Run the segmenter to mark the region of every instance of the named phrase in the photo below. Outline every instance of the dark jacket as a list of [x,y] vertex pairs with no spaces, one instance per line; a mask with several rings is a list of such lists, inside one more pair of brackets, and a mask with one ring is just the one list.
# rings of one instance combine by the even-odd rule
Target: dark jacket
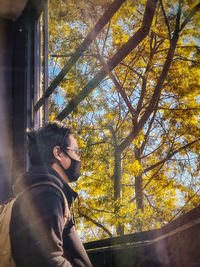
[[[86,267],[92,266],[80,239],[77,234],[71,215],[64,228],[64,213],[65,207],[64,198],[57,188],[55,188],[50,185],[42,185],[27,190],[20,195],[16,200],[13,207],[10,226],[10,234],[12,253],[17,267],[51,267],[88,266]],[[68,184],[64,182],[58,174],[52,169],[32,168],[28,174],[24,176],[16,186],[14,191],[18,193],[32,184],[44,181],[51,181],[61,188],[67,199],[69,208],[77,195]]]

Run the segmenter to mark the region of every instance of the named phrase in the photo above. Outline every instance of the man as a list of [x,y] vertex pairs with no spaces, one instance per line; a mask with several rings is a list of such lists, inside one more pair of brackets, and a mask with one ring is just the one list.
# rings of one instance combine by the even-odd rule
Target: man
[[[29,171],[15,186],[15,191],[18,195],[13,207],[10,226],[10,238],[13,257],[17,267],[47,267],[92,266],[84,248],[77,234],[73,220],[70,214],[65,199],[70,207],[77,195],[67,183],[75,181],[80,177],[81,165],[78,146],[70,128],[65,126],[59,122],[53,122],[36,131],[33,131],[28,134],[28,148],[31,167]],[[67,213],[67,218],[64,217]]]

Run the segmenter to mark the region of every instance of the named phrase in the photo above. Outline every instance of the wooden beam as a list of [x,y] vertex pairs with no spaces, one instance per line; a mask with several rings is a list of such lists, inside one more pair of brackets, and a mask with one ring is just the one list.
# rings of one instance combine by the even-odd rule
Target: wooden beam
[[126,0],[115,0],[108,8],[104,14],[99,20],[94,27],[89,33],[82,43],[81,44],[76,50],[72,56],[67,62],[59,73],[55,78],[44,94],[36,104],[34,108],[36,112],[44,103],[46,98],[50,96],[65,76],[72,67],[77,61],[83,53],[89,46],[91,43],[110,20],[112,17]]
[[128,42],[121,47],[117,53],[111,58],[107,64],[107,68],[105,70],[104,66],[91,81],[89,81],[87,85],[73,98],[62,112],[58,115],[56,119],[58,120],[62,120],[73,111],[73,109],[77,107],[79,103],[87,97],[98,85],[107,75],[107,74],[115,68],[133,49],[148,35],[151,25],[155,11],[157,1],[155,0],[147,0],[146,7],[141,28],[130,38]]

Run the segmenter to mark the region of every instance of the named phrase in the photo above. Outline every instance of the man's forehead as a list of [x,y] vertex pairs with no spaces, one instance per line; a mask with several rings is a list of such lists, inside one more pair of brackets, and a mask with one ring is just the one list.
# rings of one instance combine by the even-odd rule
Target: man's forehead
[[76,141],[76,140],[73,135],[69,135],[69,146],[75,148],[79,147],[78,146],[77,142]]

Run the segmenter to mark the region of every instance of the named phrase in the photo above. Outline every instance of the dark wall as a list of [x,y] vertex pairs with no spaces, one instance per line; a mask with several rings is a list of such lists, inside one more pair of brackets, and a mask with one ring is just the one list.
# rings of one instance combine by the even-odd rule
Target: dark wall
[[200,265],[200,219],[200,205],[198,207],[183,215],[159,229],[127,235],[126,236],[116,237],[108,239],[95,241],[85,244],[86,249],[88,249],[88,254],[92,262],[95,267],[199,267]]
[[10,188],[12,177],[11,172],[12,174],[12,125],[11,121],[12,107],[11,103],[12,99],[12,38],[10,32],[12,32],[12,23],[4,19],[0,19],[0,201],[2,201],[10,196],[11,192]]
[[35,0],[29,0],[21,16],[14,22],[8,20],[0,19],[0,202],[4,201],[9,198],[12,194],[11,188],[14,183],[22,174],[25,170],[26,160],[26,131],[27,123],[30,127],[31,123],[30,120],[32,115],[31,98],[33,94],[34,84],[34,30],[35,24],[41,12],[43,1]]
[[34,81],[34,58],[35,26],[37,20],[42,10],[42,1],[30,0],[27,5],[21,16],[13,25],[12,33],[13,45],[12,68],[13,68],[12,77],[13,86],[12,87],[12,118],[13,140],[13,183],[20,177],[26,169],[26,128],[32,126],[32,119],[33,121],[31,100],[33,99]]
[[12,69],[13,67],[12,76],[12,80],[13,84],[12,89],[12,127],[13,137],[12,135],[13,141],[13,171],[12,169],[13,177],[13,182],[19,177],[21,176],[24,171],[25,167],[25,144],[26,114],[26,95],[27,73],[27,30],[24,23],[16,22],[13,26],[12,32],[13,44]]
[[26,99],[27,91],[26,93],[27,81],[27,26],[21,19],[15,22],[13,22],[6,20],[0,19],[0,149],[0,174],[1,172],[0,181],[0,202],[7,200],[8,198],[12,196],[12,185],[17,178],[25,171],[25,139],[26,117]]

